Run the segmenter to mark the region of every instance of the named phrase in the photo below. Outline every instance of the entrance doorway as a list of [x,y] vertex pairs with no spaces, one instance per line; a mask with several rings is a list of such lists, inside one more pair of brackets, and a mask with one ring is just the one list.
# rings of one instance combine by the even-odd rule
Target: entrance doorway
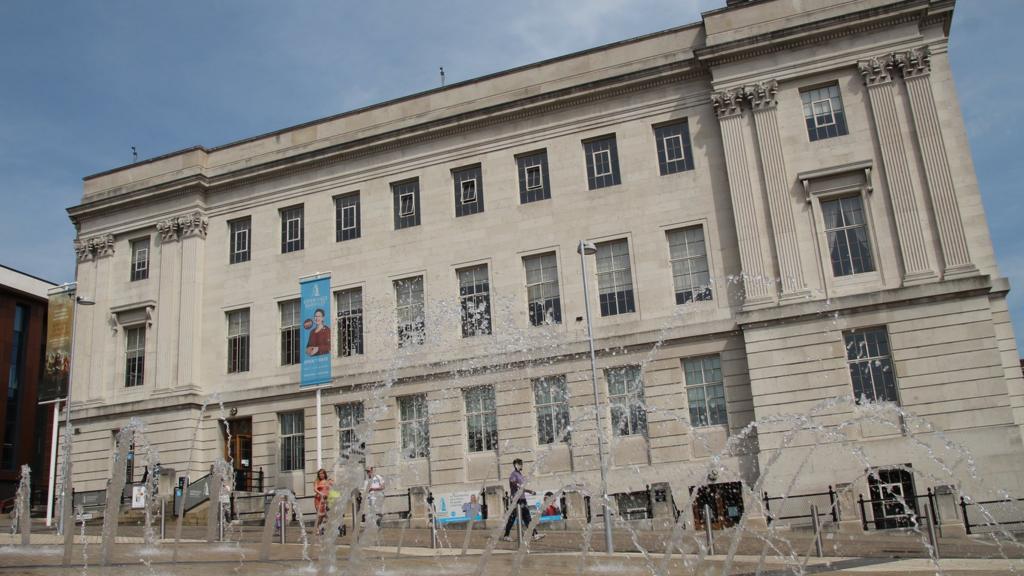
[[231,463],[235,473],[234,490],[239,491],[253,491],[255,484],[253,475],[252,458],[252,418],[238,418],[227,421],[228,429],[223,431],[225,440],[224,449],[224,458]]
[[872,502],[872,511],[876,529],[885,529],[909,527],[912,523],[912,515],[917,516],[917,505],[912,472],[905,468],[891,468],[889,469],[876,469],[868,478],[870,495]]
[[[706,505],[710,507],[711,517],[711,527],[716,530],[733,526],[739,522],[744,512],[743,501],[742,484],[738,482],[726,482],[700,486],[693,500],[693,513],[695,529],[699,530],[704,529],[705,523],[704,513]],[[689,487],[692,496],[695,487]]]

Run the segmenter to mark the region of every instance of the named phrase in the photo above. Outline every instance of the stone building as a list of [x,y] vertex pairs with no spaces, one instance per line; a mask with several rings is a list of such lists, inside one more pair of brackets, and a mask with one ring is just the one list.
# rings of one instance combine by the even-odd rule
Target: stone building
[[[822,492],[830,485],[851,494],[918,494],[970,479],[958,447],[969,449],[988,484],[1020,493],[1024,388],[1006,302],[1009,285],[997,269],[947,56],[952,0],[821,0],[813,10],[798,0],[755,0],[704,13],[702,21],[390,101],[214,148],[195,147],[85,178],[82,202],[68,211],[77,228],[78,288],[99,304],[81,311],[72,389],[76,490],[100,489],[111,474],[113,432],[137,415],[163,465],[197,478],[230,447],[240,490],[255,490],[254,478],[307,493],[317,466],[315,393],[299,389],[299,277],[330,271],[334,303],[333,382],[322,390],[322,461],[363,457],[388,479],[388,491],[501,493],[514,458],[523,457],[538,487],[599,493],[597,413],[610,463],[607,481],[623,515],[643,517],[670,500],[686,512],[690,496],[716,505],[716,521],[729,524],[744,510],[763,514],[757,494]],[[585,264],[596,340],[599,411],[594,409],[581,264]],[[596,255],[577,256],[581,239],[596,244]],[[230,439],[216,421],[230,420]]]

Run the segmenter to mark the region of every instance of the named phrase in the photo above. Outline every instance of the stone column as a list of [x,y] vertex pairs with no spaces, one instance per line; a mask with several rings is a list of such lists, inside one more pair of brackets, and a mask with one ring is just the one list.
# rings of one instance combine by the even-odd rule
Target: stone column
[[948,278],[976,273],[978,269],[971,261],[957,200],[930,78],[930,51],[925,47],[895,54],[895,62],[902,73],[908,92],[917,141],[924,163],[926,181],[937,226],[944,264],[944,276]]
[[922,216],[910,172],[896,105],[891,73],[894,63],[891,56],[882,56],[858,62],[858,67],[866,85],[882,156],[884,172],[891,200],[904,269],[903,284],[912,284],[925,282],[937,277],[928,254],[921,218]]
[[167,391],[176,386],[178,375],[178,360],[177,355],[178,339],[176,319],[178,315],[178,307],[181,261],[181,247],[179,241],[179,232],[174,218],[157,222],[157,229],[160,240],[159,264],[160,268],[156,330],[156,347],[157,353],[155,361],[156,373],[154,391],[159,392]]
[[202,277],[204,265],[204,251],[208,220],[201,212],[197,211],[177,219],[181,232],[181,277],[178,319],[178,387],[198,387],[197,377],[201,346]]
[[748,161],[743,127],[743,94],[737,90],[727,90],[714,93],[711,99],[720,122],[727,169],[727,174],[735,220],[741,262],[745,295],[745,305],[755,305],[770,302],[772,298],[774,279],[767,275],[760,238],[768,236],[757,216],[754,192],[750,178],[753,168]]
[[790,180],[786,171],[783,148],[778,126],[776,94],[779,84],[774,79],[744,87],[745,95],[752,107],[769,206],[773,237],[779,264],[782,298],[801,297],[808,293],[802,265],[790,191]]

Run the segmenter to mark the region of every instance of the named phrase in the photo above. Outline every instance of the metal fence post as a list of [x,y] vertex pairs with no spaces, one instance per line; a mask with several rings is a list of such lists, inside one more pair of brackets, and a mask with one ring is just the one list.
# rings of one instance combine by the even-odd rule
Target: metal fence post
[[933,550],[934,556],[937,561],[940,557],[938,539],[936,538],[935,525],[932,519],[932,515],[934,514],[934,510],[931,508],[930,504],[926,504],[925,507],[928,518],[927,525],[928,532],[927,532],[930,544]]
[[828,493],[830,501],[830,507],[833,523],[838,523],[839,519],[839,512],[837,502],[837,494],[833,489],[832,485],[828,485]]
[[931,519],[933,524],[938,525],[939,518],[938,517],[938,508],[936,504],[935,494],[930,486],[927,490],[927,498],[929,506],[931,511],[936,517]]
[[967,535],[971,535],[971,525],[968,518],[967,507],[968,506],[963,496],[961,494],[959,503],[961,508],[964,526],[965,526],[965,531]]
[[814,531],[814,542],[816,555],[819,557],[823,557],[823,550],[821,534],[821,528],[819,519],[817,506],[813,504],[810,507],[813,531]]
[[166,506],[167,500],[165,495],[160,498],[161,506],[161,510],[160,515],[161,519],[160,524],[160,536],[161,540],[166,539]]
[[704,506],[704,525],[707,544],[708,555],[715,555],[714,542],[711,521],[711,509],[710,505],[706,504]]
[[772,522],[772,518],[770,508],[770,499],[767,491],[763,491],[763,501],[766,514],[766,522],[769,527]]
[[284,500],[282,500],[279,505],[280,523],[280,544],[286,544],[286,528],[287,524],[286,509],[286,504]]
[[858,502],[862,521],[862,527],[864,531],[868,531],[868,524],[866,516],[865,503],[864,499],[862,494],[859,494]]

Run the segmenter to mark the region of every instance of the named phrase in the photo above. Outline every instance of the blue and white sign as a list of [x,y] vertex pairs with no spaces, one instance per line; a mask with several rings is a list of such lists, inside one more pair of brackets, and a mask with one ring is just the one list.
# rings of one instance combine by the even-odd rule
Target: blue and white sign
[[540,516],[541,523],[563,520],[560,499],[554,499],[546,509],[543,505],[546,494],[550,494],[550,492],[539,492],[536,494],[530,495],[526,495],[527,502],[531,509],[531,513]]
[[457,492],[449,494],[435,495],[435,518],[437,523],[453,523],[466,522],[471,519],[482,520],[481,504],[479,495],[474,492]]
[[330,302],[330,274],[300,280],[301,298],[300,310],[301,316],[300,344],[301,348],[301,368],[300,387],[305,387],[328,383],[332,380],[331,370],[332,348]]

